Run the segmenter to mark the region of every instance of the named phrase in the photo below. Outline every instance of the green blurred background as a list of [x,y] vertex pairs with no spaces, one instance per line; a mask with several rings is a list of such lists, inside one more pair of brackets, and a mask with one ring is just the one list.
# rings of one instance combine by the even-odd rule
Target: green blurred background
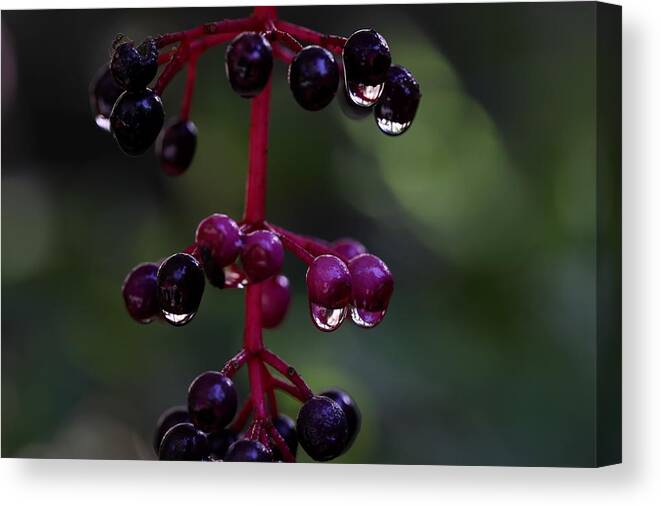
[[[353,449],[338,462],[425,464],[588,465],[594,456],[596,272],[595,125],[595,31],[594,4],[543,4],[293,7],[279,9],[281,17],[330,33],[349,34],[360,27],[375,27],[389,42],[395,62],[410,68],[421,84],[423,99],[411,130],[397,139],[381,135],[372,119],[349,121],[335,103],[317,114],[297,107],[286,84],[286,68],[279,63],[274,70],[268,209],[270,220],[296,231],[325,238],[356,236],[387,262],[397,280],[387,319],[375,330],[363,331],[347,323],[332,335],[316,331],[308,320],[303,266],[289,258],[285,270],[295,289],[290,315],[280,329],[266,332],[266,343],[298,368],[315,390],[339,386],[353,394],[363,412],[363,429]],[[2,13],[2,456],[154,459],[150,446],[155,419],[168,406],[184,402],[188,382],[201,371],[219,367],[240,347],[243,303],[241,291],[220,291],[208,286],[197,318],[184,328],[134,324],[124,310],[119,287],[128,270],[139,262],[158,259],[191,244],[197,221],[214,211],[241,215],[246,162],[249,102],[233,95],[224,74],[223,48],[211,50],[201,58],[192,116],[200,131],[196,158],[187,175],[174,180],[160,173],[152,153],[136,159],[121,155],[110,136],[94,126],[87,95],[89,80],[107,58],[112,37],[120,31],[134,38],[187,28],[210,20],[248,15],[249,9],[201,9],[22,11]],[[164,96],[167,113],[177,114],[182,88],[181,76]],[[282,397],[283,408],[295,418],[296,406]]]

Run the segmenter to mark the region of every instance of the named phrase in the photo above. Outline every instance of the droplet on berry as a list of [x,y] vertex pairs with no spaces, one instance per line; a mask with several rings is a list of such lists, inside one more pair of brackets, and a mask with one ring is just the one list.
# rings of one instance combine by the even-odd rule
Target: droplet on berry
[[159,459],[171,461],[203,461],[208,457],[209,451],[207,436],[202,432],[198,430],[190,423],[180,423],[175,425],[166,432],[161,442],[159,449]]
[[110,131],[110,122],[109,118],[113,107],[119,96],[122,94],[123,90],[117,83],[113,77],[108,66],[104,65],[97,73],[90,84],[89,96],[91,108],[95,116],[95,122],[98,127],[106,131]]
[[240,34],[231,41],[226,50],[225,63],[226,74],[233,90],[244,98],[251,98],[256,96],[264,89],[270,77],[273,65],[273,58],[271,45],[263,35],[253,32],[245,32]]
[[201,374],[193,380],[188,391],[188,411],[195,426],[204,432],[212,432],[221,430],[230,422],[236,413],[237,405],[237,394],[232,380],[219,372],[209,371]]
[[306,282],[308,289],[308,295],[312,320],[318,328],[324,331],[332,331],[338,328],[346,317],[346,309],[351,297],[351,277],[347,265],[340,259],[333,255],[322,255],[315,258],[308,268],[306,275]]
[[[273,420],[273,424],[285,442],[292,455],[295,457],[297,452],[298,442],[295,423],[291,418],[284,414],[280,414]],[[283,458],[280,451],[276,445],[272,445],[273,461],[281,461]]]
[[243,439],[242,440],[238,440],[230,446],[225,457],[225,461],[232,462],[272,462],[272,455],[268,448],[264,446],[260,441]]
[[244,240],[241,258],[243,268],[250,282],[257,283],[265,280],[270,277],[280,272],[284,259],[284,249],[279,237],[270,231],[258,230],[247,235]]
[[223,460],[230,446],[237,441],[237,434],[233,431],[229,429],[222,429],[215,432],[210,433],[207,435],[210,450],[209,453],[210,458],[214,460]]
[[110,69],[114,78],[120,86],[127,90],[138,91],[143,89],[150,83],[157,73],[158,67],[158,49],[153,39],[148,38],[136,48],[131,40],[114,45],[110,66]]
[[158,455],[160,446],[164,435],[171,428],[177,424],[190,422],[190,418],[186,406],[175,406],[167,410],[159,417],[155,431],[153,444],[156,454]]
[[351,274],[352,286],[352,301],[351,316],[354,323],[362,327],[369,328],[373,327],[380,323],[385,315],[394,287],[393,277],[385,263],[375,255],[365,253],[350,260],[348,267]]
[[262,328],[271,329],[278,326],[287,314],[291,298],[289,279],[285,276],[280,274],[271,277],[264,281],[262,285],[261,298],[261,307],[262,311],[261,316]]
[[195,125],[192,121],[185,121],[174,117],[169,123],[161,132],[157,139],[155,147],[156,155],[160,163],[161,169],[167,174],[171,176],[177,176],[182,174],[187,170],[191,163],[195,152],[197,140],[197,129]]
[[329,308],[310,302],[309,305],[310,314],[314,324],[319,329],[325,332],[331,332],[339,328],[345,319],[347,314],[347,307],[339,308]]
[[347,419],[348,427],[348,439],[345,448],[345,452],[351,447],[354,442],[356,437],[360,430],[362,417],[357,405],[353,399],[344,391],[339,389],[331,389],[319,394],[334,400],[341,407]]
[[389,69],[383,92],[374,110],[376,122],[381,131],[388,135],[395,136],[403,134],[413,122],[421,96],[419,84],[411,73],[402,66],[394,65]]
[[345,448],[348,438],[348,424],[347,419],[340,405],[330,398],[319,396],[315,396],[303,404],[299,411],[296,428],[299,441],[306,452],[311,458],[317,461],[328,461],[335,458],[341,454]]
[[335,252],[348,261],[359,255],[367,252],[367,248],[363,244],[356,240],[351,238],[342,238],[335,241],[331,244],[331,247]]
[[159,302],[162,313],[167,321],[176,326],[184,325],[192,319],[197,311],[204,291],[204,273],[198,261],[191,255],[184,253],[177,253],[167,258],[159,268],[157,278]]
[[338,102],[340,109],[345,116],[352,120],[361,120],[366,118],[372,114],[373,107],[365,107],[357,105],[350,96],[346,86],[345,79],[342,79],[338,93]]
[[231,288],[242,289],[247,285],[248,281],[244,271],[236,264],[233,264],[224,268],[225,278],[225,288]]
[[136,156],[145,152],[157,137],[163,125],[164,119],[164,111],[160,97],[150,90],[146,89],[139,91],[126,91],[118,98],[110,114],[110,128],[113,135],[122,150],[128,155]]
[[158,265],[151,263],[143,263],[133,268],[124,280],[122,288],[122,293],[127,310],[130,316],[139,323],[149,323],[157,317],[160,311],[158,296],[157,277]]
[[201,255],[203,267],[208,279],[215,286],[221,288],[227,286],[226,274],[224,268],[232,264],[238,257],[242,244],[239,227],[233,219],[224,214],[215,213],[207,217],[200,222],[196,230],[195,237],[197,248]]
[[307,110],[316,111],[326,107],[332,100],[337,90],[339,82],[339,71],[338,66],[331,52],[322,47],[313,45],[304,48],[293,58],[288,71],[288,82],[295,99],[301,107]]

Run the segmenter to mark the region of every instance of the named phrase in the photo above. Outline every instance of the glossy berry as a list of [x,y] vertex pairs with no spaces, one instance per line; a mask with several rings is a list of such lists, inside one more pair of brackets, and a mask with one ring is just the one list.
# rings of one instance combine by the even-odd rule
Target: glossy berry
[[120,42],[124,39],[119,39],[118,43],[115,44],[110,64],[110,69],[116,82],[125,89],[135,91],[139,91],[145,88],[152,81],[156,74],[158,69],[158,49],[153,39],[147,39],[136,48],[133,41]]
[[157,139],[155,147],[157,159],[159,160],[161,168],[165,173],[171,176],[177,176],[182,174],[187,170],[191,163],[195,152],[197,141],[197,128],[193,122],[174,119],[163,129]]
[[343,308],[349,303],[351,295],[351,276],[346,263],[339,258],[333,255],[320,255],[315,258],[308,268],[306,275],[306,282],[308,289],[308,295],[310,302],[325,308]]
[[219,270],[235,262],[241,250],[242,243],[239,228],[236,222],[225,214],[216,213],[207,217],[200,222],[196,230],[195,237],[195,241],[198,249],[203,251],[203,257],[208,257],[204,261],[206,270],[206,264],[212,262]]
[[244,32],[233,39],[227,47],[225,61],[226,74],[233,90],[244,98],[252,98],[259,94],[267,84],[273,67],[273,58],[271,45],[263,35],[253,32]]
[[141,323],[148,323],[158,316],[160,312],[158,297],[157,277],[158,265],[151,263],[143,263],[133,268],[124,281],[122,288],[122,293],[127,311],[132,318]]
[[306,110],[315,111],[322,109],[331,102],[338,88],[339,80],[339,70],[336,62],[331,52],[319,46],[307,46],[296,55],[290,65],[288,75],[289,86],[298,104]]
[[256,283],[263,281],[272,276],[280,272],[284,259],[284,248],[278,236],[269,231],[259,230],[251,233],[246,236],[243,243],[243,249],[241,255],[241,260],[245,273],[250,281]]
[[348,424],[347,419],[341,407],[336,402],[329,398],[320,396],[315,396],[302,405],[298,415],[296,428],[299,441],[306,452],[311,458],[317,461],[328,461],[337,457],[344,451],[348,438]]
[[347,419],[348,427],[348,439],[346,444],[345,451],[350,448],[360,430],[362,417],[357,405],[353,399],[344,391],[339,389],[330,389],[320,394],[320,396],[324,396],[329,398],[336,402],[342,409]]
[[193,380],[188,391],[188,411],[195,426],[199,429],[206,432],[212,432],[221,430],[230,422],[236,413],[237,405],[237,394],[232,380],[219,372],[209,371],[201,374]]
[[161,442],[159,449],[159,459],[170,461],[202,461],[207,459],[209,451],[207,436],[189,423],[179,423],[168,430],[165,434]]
[[331,248],[344,259],[348,261],[359,255],[367,252],[366,247],[361,243],[351,238],[341,238],[331,244]]
[[164,119],[164,112],[161,100],[153,91],[146,89],[134,92],[126,91],[119,97],[112,110],[110,117],[110,128],[113,135],[122,150],[129,155],[136,156],[145,152],[157,137],[163,125]]
[[372,29],[363,29],[352,34],[345,44],[342,55],[346,76],[348,81],[374,86],[384,82],[391,63],[390,51],[387,43],[381,35]]
[[186,406],[175,406],[167,410],[159,417],[155,431],[153,444],[155,452],[158,454],[163,437],[168,430],[177,424],[182,423],[189,423],[190,419]]
[[261,300],[261,307],[262,311],[261,316],[262,327],[269,329],[276,327],[282,322],[287,313],[291,298],[289,279],[280,273],[269,278],[262,283]]
[[95,116],[95,123],[102,129],[106,131],[110,130],[109,118],[113,107],[119,96],[122,94],[123,90],[114,79],[108,67],[104,65],[97,73],[90,85],[89,95],[91,108]]
[[386,310],[394,288],[394,283],[393,278],[388,268],[382,260],[371,254],[365,253],[354,258],[349,262],[348,267],[351,274],[352,286],[352,298],[354,306],[360,309],[366,310],[370,312],[380,312]]
[[[292,455],[295,457],[297,452],[298,442],[295,422],[289,417],[284,414],[280,414],[273,420],[273,424],[287,445]],[[283,458],[277,446],[275,444],[272,446],[273,458],[274,461],[281,461]]]
[[410,126],[414,119],[421,96],[420,87],[413,75],[402,66],[395,65],[390,67],[381,97],[375,107],[374,112],[377,124],[382,131],[389,135],[399,135],[405,132]]
[[207,436],[209,444],[209,457],[214,460],[224,460],[227,451],[232,444],[237,441],[237,434],[233,431],[229,429],[222,429],[218,431],[210,433]]
[[157,278],[159,302],[162,311],[167,320],[174,325],[185,324],[198,309],[204,290],[204,273],[198,261],[191,255],[184,253],[177,253],[166,259],[159,268]]
[[230,446],[225,457],[225,461],[232,462],[272,462],[272,454],[260,441],[243,439],[237,441]]

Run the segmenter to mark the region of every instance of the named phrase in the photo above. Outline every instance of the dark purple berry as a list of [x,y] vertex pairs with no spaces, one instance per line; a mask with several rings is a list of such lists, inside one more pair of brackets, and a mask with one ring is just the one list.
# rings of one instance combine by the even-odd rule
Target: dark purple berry
[[91,108],[95,116],[95,121],[98,127],[106,131],[110,131],[110,125],[109,118],[113,107],[119,96],[122,94],[123,90],[114,79],[107,65],[104,65],[97,73],[90,84],[89,96]]
[[187,170],[191,163],[195,152],[197,140],[197,128],[193,122],[181,120],[175,118],[163,129],[157,139],[155,148],[157,157],[164,172],[171,176],[177,176],[182,174]]
[[234,431],[227,429],[223,429],[210,433],[207,436],[210,450],[209,453],[210,458],[214,460],[224,460],[227,451],[232,444],[237,441],[237,435]]
[[351,276],[346,263],[339,258],[333,255],[320,255],[315,258],[308,268],[306,275],[306,282],[308,289],[308,295],[310,302],[328,309],[332,309],[343,308],[349,303],[351,295]]
[[[298,442],[295,422],[289,417],[284,414],[280,414],[273,420],[273,424],[285,442],[292,455],[295,457],[297,452]],[[275,444],[272,446],[273,458],[274,461],[281,461],[283,458],[277,446]]]
[[291,298],[289,279],[285,276],[280,274],[269,278],[262,283],[261,300],[261,306],[262,312],[261,317],[262,327],[269,329],[276,327],[282,322],[287,313]]
[[224,214],[215,213],[207,217],[200,222],[196,230],[195,236],[195,240],[198,250],[205,250],[213,263],[219,268],[223,268],[234,263],[240,253],[242,244],[239,227],[233,219]]
[[345,72],[348,81],[371,86],[378,85],[384,82],[391,63],[390,51],[387,43],[381,35],[372,29],[363,29],[353,33],[346,42],[342,54]]
[[206,460],[209,454],[209,449],[207,437],[204,433],[198,430],[191,423],[179,423],[168,430],[163,437],[158,452],[160,460],[173,461],[202,461]]
[[329,461],[339,456],[344,451],[348,438],[348,424],[347,419],[340,405],[330,398],[319,396],[315,396],[302,405],[298,415],[296,428],[299,441],[308,455],[316,461]]
[[135,320],[141,323],[150,323],[160,312],[160,308],[158,298],[157,273],[158,269],[158,265],[151,263],[143,263],[133,268],[124,281],[122,288],[122,293],[127,310],[130,316]]
[[145,152],[157,137],[163,125],[164,119],[164,111],[160,97],[150,90],[146,89],[134,92],[126,91],[117,99],[110,116],[110,128],[116,141],[124,152],[129,155],[136,156]]
[[284,248],[278,236],[269,231],[259,230],[251,233],[246,236],[243,243],[243,249],[241,255],[242,264],[246,275],[251,282],[256,283],[263,281],[272,276],[280,272],[284,259]]
[[177,253],[167,258],[159,268],[157,278],[159,302],[162,311],[166,319],[173,325],[182,325],[188,322],[197,311],[204,291],[204,273],[198,261],[191,255],[184,253]]
[[232,462],[272,462],[272,454],[260,441],[243,439],[237,441],[230,446],[225,457],[225,461]]
[[219,372],[209,371],[201,374],[193,380],[188,391],[188,411],[195,426],[204,432],[212,432],[221,430],[233,419],[237,408],[237,394],[232,380]]
[[356,240],[349,238],[341,238],[332,243],[331,247],[335,252],[348,261],[359,255],[367,252],[366,246]]
[[167,431],[174,426],[180,423],[189,423],[190,419],[186,406],[175,406],[167,410],[159,417],[155,431],[153,444],[156,454],[158,454],[161,443],[164,436]]
[[352,295],[353,305],[357,308],[371,312],[381,312],[386,310],[394,288],[394,283],[393,278],[386,264],[379,258],[371,254],[366,253],[358,256],[350,260],[348,267],[351,274],[352,288]]
[[271,45],[263,35],[253,32],[244,32],[233,39],[228,46],[226,52],[226,74],[232,88],[236,93],[245,98],[251,98],[256,96],[264,89],[270,77],[273,65],[273,58]]
[[345,391],[338,389],[330,389],[320,394],[320,396],[324,396],[329,398],[336,402],[342,409],[347,419],[348,427],[348,438],[345,451],[350,448],[360,430],[362,416],[355,402]]
[[296,55],[290,65],[288,75],[289,85],[296,101],[306,110],[315,111],[322,109],[331,102],[337,90],[339,82],[339,70],[336,62],[331,52],[319,46],[307,46]]
[[375,107],[374,112],[377,124],[384,133],[395,136],[404,133],[410,126],[414,119],[421,96],[419,84],[411,73],[402,66],[396,65],[390,67],[381,97]]
[[125,39],[121,38],[115,43],[111,60],[110,67],[113,76],[119,85],[128,90],[137,91],[144,89],[150,83],[157,73],[158,67],[158,49],[154,40],[149,38],[136,48],[133,41],[121,42]]

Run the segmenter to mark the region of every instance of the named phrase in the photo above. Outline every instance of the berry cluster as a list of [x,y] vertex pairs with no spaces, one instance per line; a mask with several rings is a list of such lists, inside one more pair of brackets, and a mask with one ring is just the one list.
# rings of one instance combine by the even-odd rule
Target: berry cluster
[[[226,75],[234,92],[252,101],[245,213],[239,222],[219,212],[200,221],[191,245],[157,263],[144,263],[133,268],[124,281],[122,292],[128,314],[141,324],[161,320],[178,327],[187,324],[197,314],[207,282],[218,289],[245,289],[245,323],[242,349],[219,370],[202,373],[189,386],[187,407],[174,407],[161,416],[153,447],[162,460],[295,461],[298,442],[315,461],[328,461],[340,455],[352,445],[360,428],[360,413],[353,399],[343,390],[331,390],[315,395],[294,368],[263,345],[263,330],[278,326],[286,315],[291,297],[288,279],[281,272],[286,249],[308,265],[306,280],[311,321],[324,332],[336,331],[348,316],[359,327],[371,328],[383,321],[395,284],[386,264],[356,240],[344,238],[331,243],[294,233],[266,221],[265,204],[269,111],[272,71],[275,58],[287,62],[289,86],[296,102],[306,110],[319,111],[331,102],[342,82],[342,99],[346,110],[357,118],[373,111],[378,127],[389,136],[405,133],[413,120],[420,100],[420,87],[410,72],[392,63],[389,48],[382,36],[373,30],[359,30],[348,38],[323,34],[277,19],[274,7],[257,7],[249,18],[213,22],[188,30],[146,39],[140,46],[120,35],[115,41],[109,66],[92,82],[91,97],[97,125],[111,132],[122,150],[129,155],[141,154],[154,142],[163,171],[172,176],[185,172],[194,156],[197,129],[189,118],[198,57],[209,48],[229,41],[225,56]],[[180,114],[163,128],[164,110],[160,97],[170,81],[185,65],[189,69]],[[283,391],[302,402],[296,423],[277,410],[276,391]],[[243,366],[247,366],[250,392],[240,410],[232,378]],[[151,89],[159,65],[166,65]],[[162,49],[177,43],[176,49]]]

